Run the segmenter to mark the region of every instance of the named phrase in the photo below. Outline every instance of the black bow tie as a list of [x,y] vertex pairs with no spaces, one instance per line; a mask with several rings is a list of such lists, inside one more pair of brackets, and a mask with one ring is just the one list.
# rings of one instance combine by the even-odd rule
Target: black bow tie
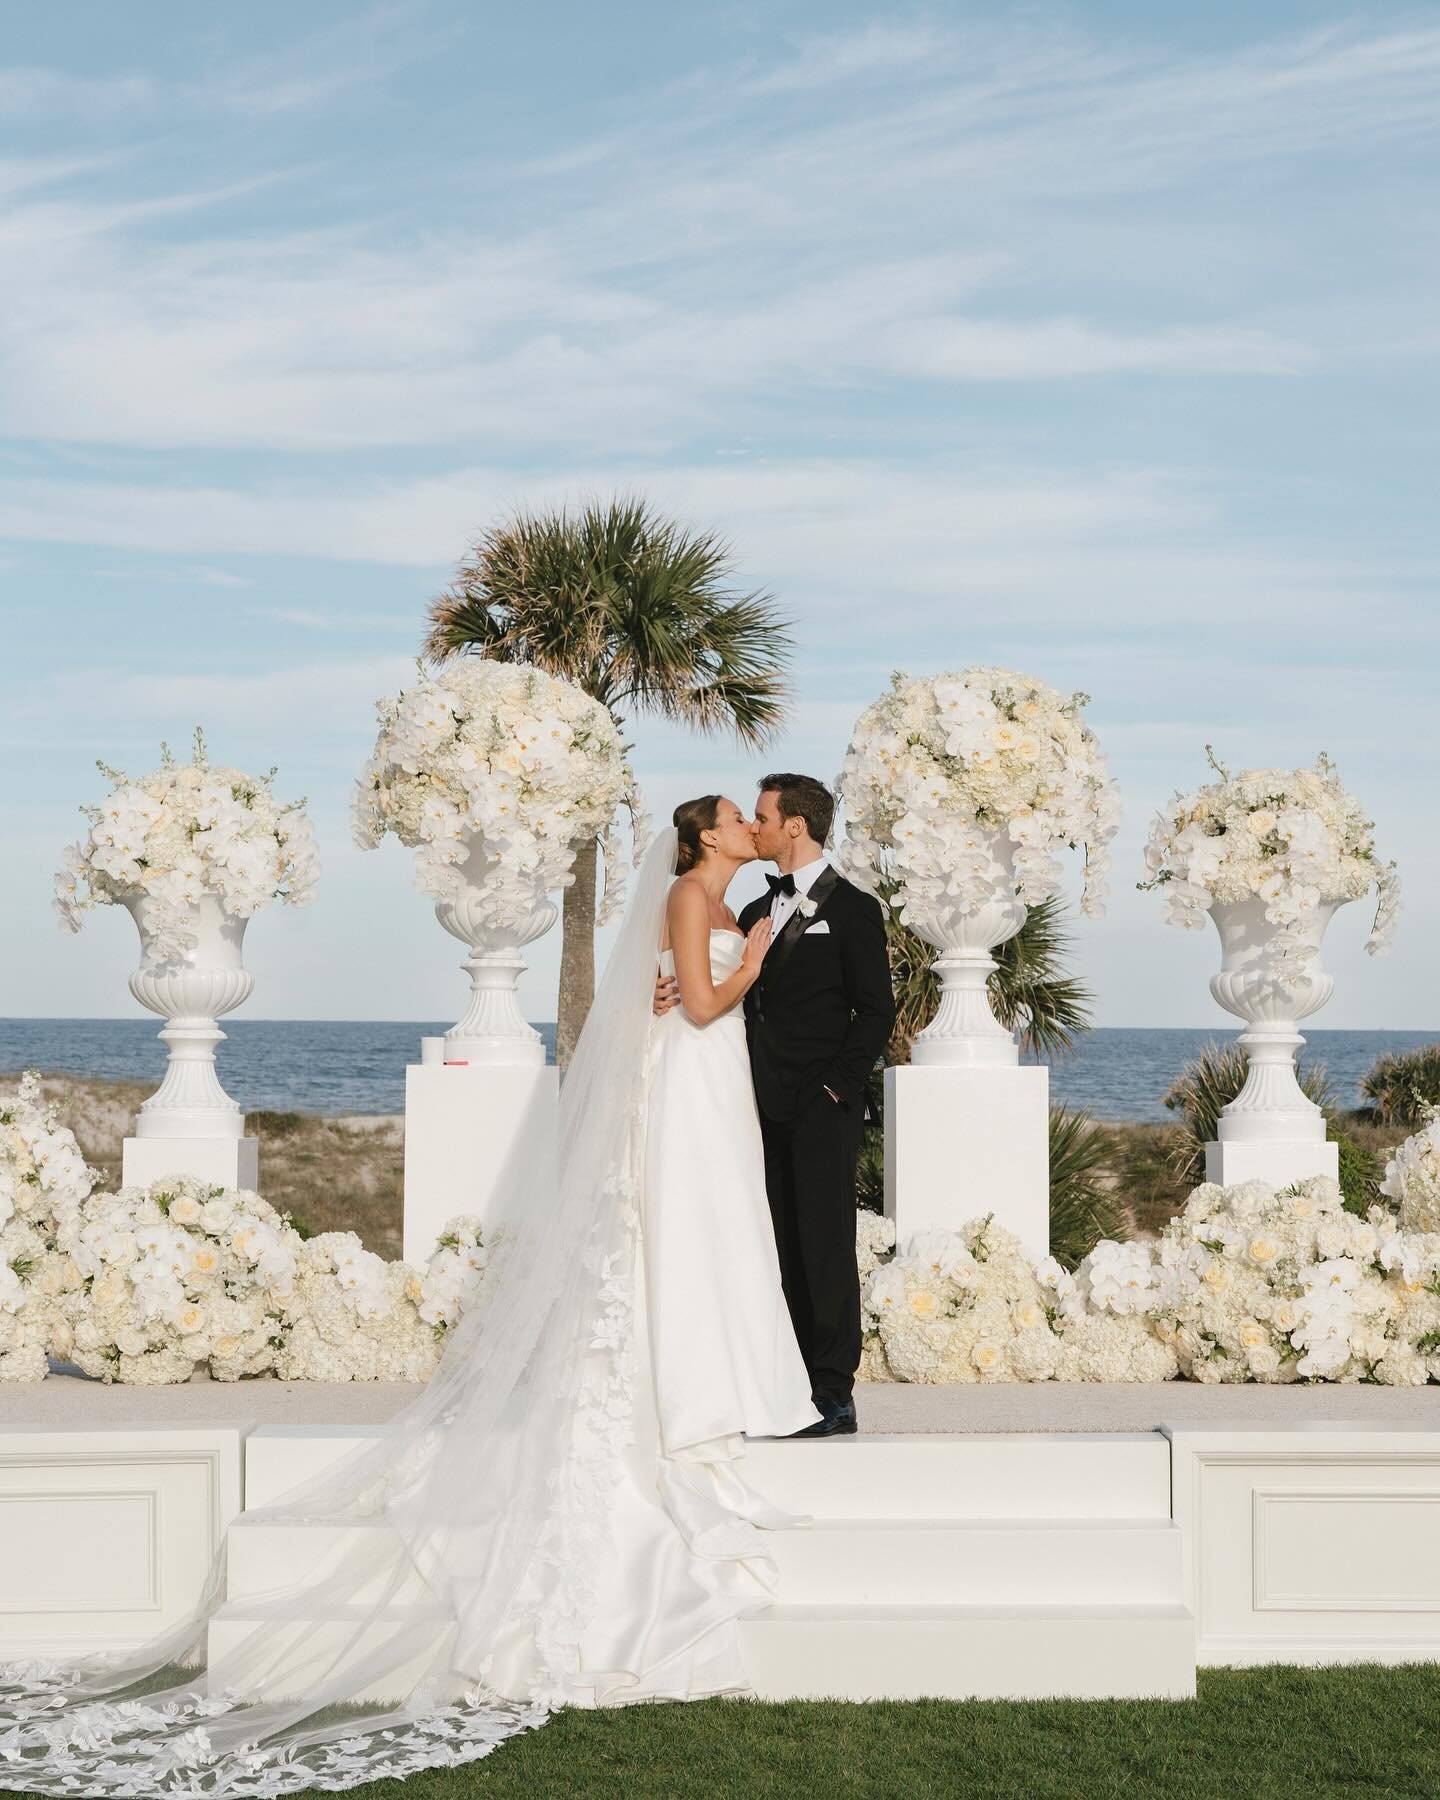
[[767,875],[766,878],[772,902],[778,896],[793,897],[797,892],[793,874],[787,873],[780,876]]

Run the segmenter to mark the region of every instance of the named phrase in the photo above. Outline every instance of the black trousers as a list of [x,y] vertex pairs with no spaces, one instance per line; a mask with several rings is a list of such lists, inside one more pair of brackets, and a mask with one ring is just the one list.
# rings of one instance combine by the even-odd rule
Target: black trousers
[[840,1402],[850,1401],[861,1352],[860,1297],[855,1245],[856,1171],[863,1130],[863,1118],[822,1093],[788,1120],[776,1121],[761,1114],[767,1187],[785,1296],[815,1397]]

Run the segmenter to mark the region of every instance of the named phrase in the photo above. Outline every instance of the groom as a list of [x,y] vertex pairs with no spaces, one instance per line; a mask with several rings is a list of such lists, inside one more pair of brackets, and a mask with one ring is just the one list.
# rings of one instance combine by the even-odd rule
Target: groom
[[[785,1296],[822,1419],[797,1436],[833,1436],[857,1431],[852,1387],[861,1352],[859,1285],[855,1248],[855,1174],[863,1134],[866,1079],[885,1047],[896,1015],[880,903],[837,874],[823,848],[833,820],[834,799],[822,783],[808,776],[776,772],[761,779],[753,836],[759,857],[774,862],[781,874],[767,878],[769,891],[744,909],[738,922],[746,933],[769,912],[773,935],[759,978],[744,998],[748,1045],[764,1146],[767,1187]],[[676,984],[660,980],[655,991],[657,1013],[679,1003]]]

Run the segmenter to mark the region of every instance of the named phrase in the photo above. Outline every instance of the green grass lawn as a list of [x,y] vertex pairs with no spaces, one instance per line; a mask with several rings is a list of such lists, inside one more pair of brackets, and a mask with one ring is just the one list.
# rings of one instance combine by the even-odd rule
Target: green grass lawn
[[440,1800],[575,1797],[584,1800],[788,1800],[797,1796],[974,1796],[978,1800],[1109,1800],[1113,1796],[1161,1796],[1165,1800],[1319,1800],[1342,1794],[1429,1799],[1440,1794],[1440,1665],[1202,1671],[1195,1702],[878,1703],[867,1705],[719,1701],[564,1714],[473,1764],[348,1790],[360,1800]]

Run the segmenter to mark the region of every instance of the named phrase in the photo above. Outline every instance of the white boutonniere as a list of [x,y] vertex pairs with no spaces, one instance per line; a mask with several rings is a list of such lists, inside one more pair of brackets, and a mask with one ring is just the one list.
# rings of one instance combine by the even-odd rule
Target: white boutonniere
[[812,918],[818,910],[818,902],[806,894],[797,895],[797,909],[801,916],[807,919]]

